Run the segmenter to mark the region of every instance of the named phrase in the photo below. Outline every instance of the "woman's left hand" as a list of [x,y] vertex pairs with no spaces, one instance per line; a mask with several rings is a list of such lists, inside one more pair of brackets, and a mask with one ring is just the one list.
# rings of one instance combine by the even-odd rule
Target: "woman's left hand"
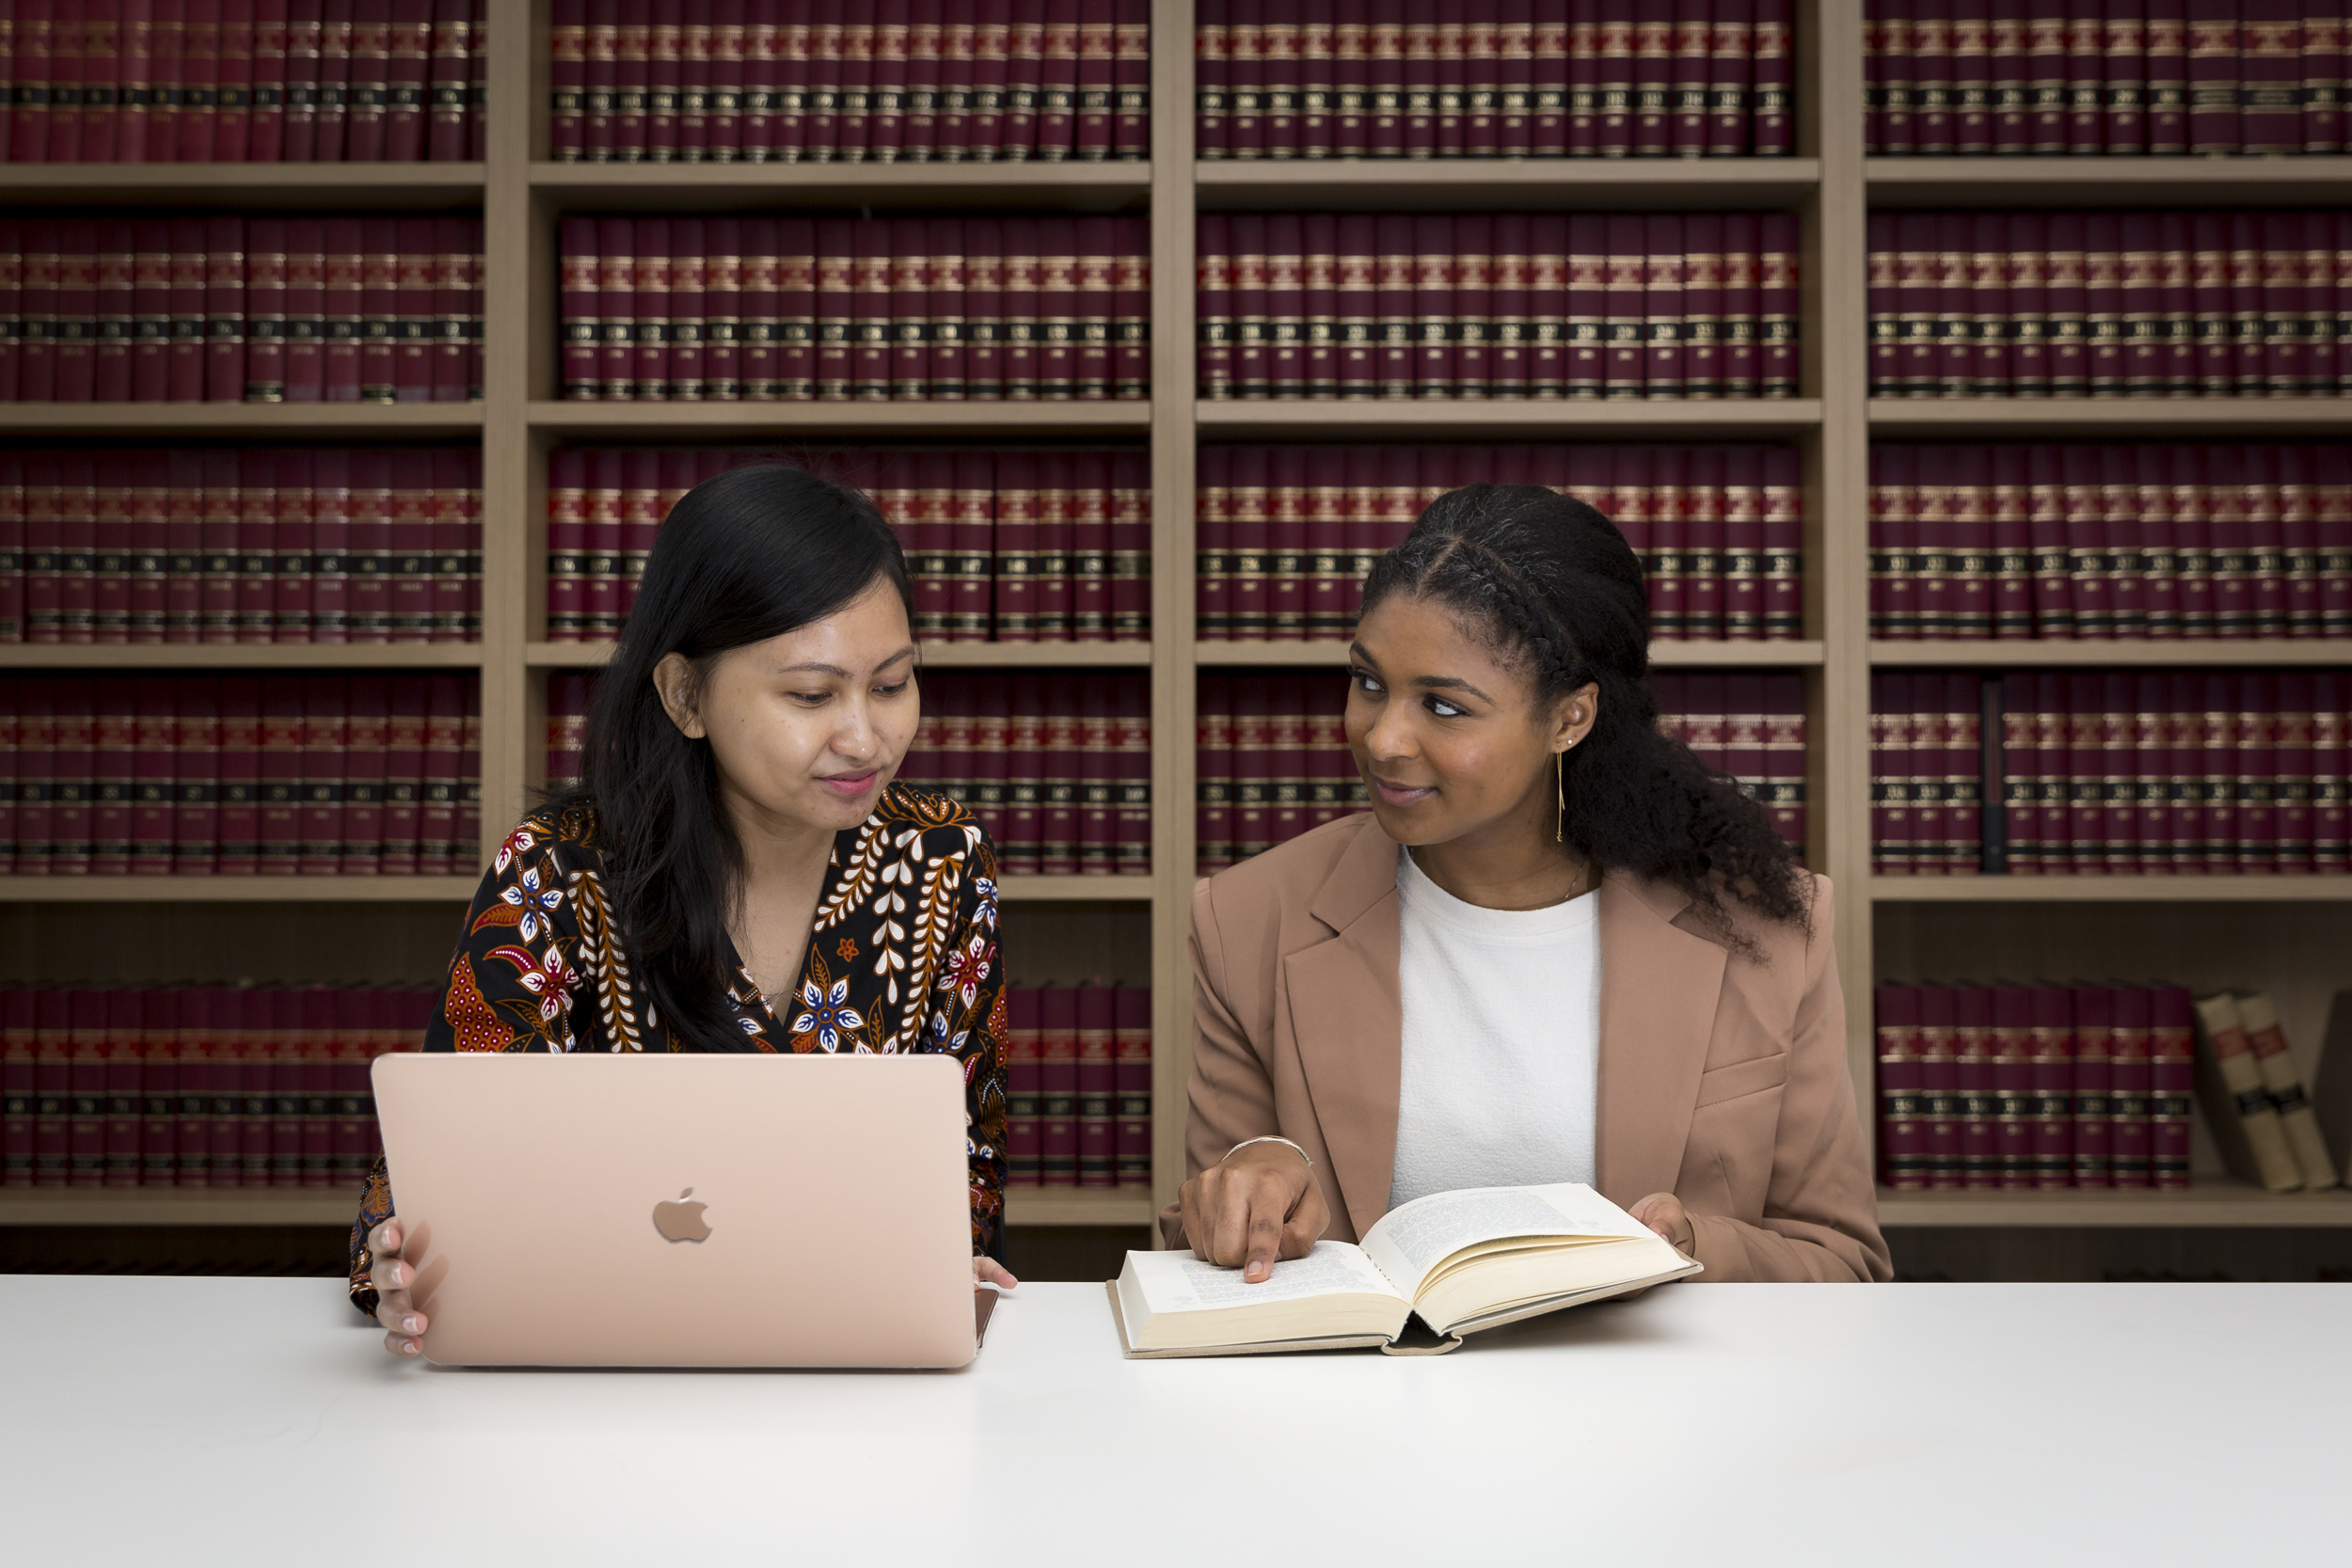
[[1685,1254],[1692,1253],[1695,1243],[1694,1229],[1689,1215],[1677,1197],[1670,1193],[1661,1192],[1649,1195],[1636,1201],[1629,1211],[1632,1216]]
[[1001,1290],[1011,1290],[1018,1287],[1019,1281],[1011,1273],[993,1259],[984,1255],[979,1255],[973,1258],[973,1272],[976,1284],[993,1285]]

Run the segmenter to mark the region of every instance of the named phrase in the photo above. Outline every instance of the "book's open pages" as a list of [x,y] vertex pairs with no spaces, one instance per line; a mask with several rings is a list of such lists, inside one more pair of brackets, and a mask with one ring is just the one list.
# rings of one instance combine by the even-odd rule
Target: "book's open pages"
[[1360,1245],[1320,1241],[1307,1257],[1278,1263],[1263,1284],[1244,1284],[1239,1269],[1211,1265],[1188,1252],[1131,1253],[1112,1295],[1130,1354],[1191,1354],[1394,1343],[1413,1314],[1439,1335],[1466,1333],[1696,1273],[1700,1267],[1586,1185],[1469,1189],[1428,1196],[1394,1210],[1371,1227]]

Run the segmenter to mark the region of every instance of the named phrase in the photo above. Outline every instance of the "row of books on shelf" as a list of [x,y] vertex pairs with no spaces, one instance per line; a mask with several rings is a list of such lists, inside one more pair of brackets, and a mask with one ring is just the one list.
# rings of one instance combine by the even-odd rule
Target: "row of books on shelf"
[[0,454],[0,642],[116,645],[469,642],[479,641],[481,622],[481,483],[478,448],[60,451]]
[[[1198,868],[1203,875],[1239,862],[1349,813],[1370,809],[1370,794],[1349,750],[1344,726],[1345,683],[1336,675],[1200,675],[1196,714]],[[1651,675],[1660,732],[1691,747],[1704,764],[1740,780],[1743,791],[1762,803],[1786,839],[1802,851],[1806,831],[1804,796],[1806,725],[1802,677],[1795,675]]]
[[633,7],[604,0],[554,0],[548,35],[551,151],[557,162],[1049,162],[1149,157],[1150,8],[1147,0],[1029,0],[994,6],[973,0],[884,3],[849,15],[807,0],[690,0],[676,7]]
[[2005,873],[2013,875],[2340,874],[2352,866],[2352,825],[2346,821],[2352,683],[2339,672],[2009,671],[1999,675],[1877,671],[1871,674],[1871,836],[1873,871],[1920,875]]
[[131,875],[449,875],[472,869],[479,837],[481,727],[478,681],[456,676],[313,675],[274,676],[18,676],[0,682],[0,872],[23,876]]
[[1870,387],[1873,396],[2328,396],[2346,387],[2352,368],[2339,345],[2352,341],[2352,211],[1873,214],[1867,221]]
[[1148,395],[1150,293],[1148,221],[1140,218],[641,218],[565,217],[560,227],[563,396],[570,400],[771,401],[1141,400]]
[[379,1053],[415,1049],[438,1000],[438,988],[230,985],[88,986],[0,988],[0,1187],[358,1188],[381,1149],[369,1067]]
[[1477,483],[1543,485],[1589,503],[1617,525],[1643,561],[1651,601],[1651,635],[1661,641],[1783,641],[1802,636],[1803,500],[1799,452],[1780,447],[1391,446],[1200,447],[1196,457],[1197,632],[1201,641],[1343,641],[1351,637],[1365,576],[1379,554],[1402,541],[1424,508],[1448,490]]
[[1020,1187],[1149,1187],[1152,1178],[1152,1024],[1150,990],[1097,983],[1082,986],[1005,987],[1006,1037],[1004,1044],[1007,1185]]
[[2183,1189],[2191,1184],[2192,1002],[2187,989],[2162,985],[1888,985],[1877,986],[1874,997],[1881,1180],[1895,1190],[2103,1188]]
[[2330,154],[2344,150],[2344,8],[2341,0],[2154,0],[2120,6],[2028,4],[2028,0],[1874,0],[1865,8],[1866,151],[1874,155],[2153,154]]
[[[1151,870],[1151,736],[1149,677],[1142,673],[1025,675],[942,672],[922,678],[922,716],[897,777],[948,794],[973,810],[996,845],[999,872],[1015,875],[1143,875]],[[595,675],[564,673],[549,679],[547,770],[550,783],[576,778]]]
[[1799,382],[1798,228],[1793,214],[1203,214],[1197,222],[1199,395],[1207,398],[1794,397]]
[[2352,636],[2352,450],[2340,445],[2173,445],[1877,446],[1870,454],[1870,635],[1881,639],[2125,640],[2292,639]]
[[1879,985],[1874,996],[1882,1180],[1898,1191],[2108,1188],[2178,1190],[2191,1186],[2192,1117],[2200,1106],[2230,1173],[2276,1193],[2339,1186],[2341,1170],[2267,993],[2223,991],[2199,999],[2186,988],[2164,983]]
[[445,403],[482,399],[482,224],[477,217],[275,218],[225,215],[206,218],[0,219],[0,403],[288,402]]
[[932,641],[1073,642],[1147,641],[1150,634],[1151,511],[1148,461],[1140,451],[985,451],[847,449],[776,453],[712,449],[564,449],[550,453],[548,469],[548,638],[558,642],[615,638],[631,606],[655,534],[677,498],[696,483],[742,464],[782,460],[866,491],[900,535],[914,581],[916,635]]
[[480,160],[486,128],[485,0],[381,0],[323,5],[322,0],[16,0],[0,70],[8,107],[0,121],[0,153],[16,164],[400,162]]
[[1391,0],[1356,8],[1324,0],[1205,0],[1195,8],[1196,148],[1201,159],[1772,156],[1790,151],[1791,18],[1788,0],[1726,0],[1642,8],[1629,0],[1506,0],[1494,7],[1451,7],[1438,0]]

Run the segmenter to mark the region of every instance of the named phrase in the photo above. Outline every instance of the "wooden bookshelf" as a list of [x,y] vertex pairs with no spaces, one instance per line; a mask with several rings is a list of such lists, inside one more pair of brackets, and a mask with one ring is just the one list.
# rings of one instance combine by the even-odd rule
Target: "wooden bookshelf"
[[2177,875],[2152,874],[2139,876],[1960,875],[1951,877],[1873,875],[1869,879],[1869,895],[1875,903],[2078,903],[2104,902],[2217,904],[2221,903],[2352,903],[2352,878],[2338,876]]
[[0,428],[12,434],[137,439],[180,436],[235,436],[266,441],[295,438],[338,438],[364,440],[477,439],[485,426],[484,404],[468,403],[412,403],[379,404],[344,403],[267,404],[186,402],[111,404],[0,403]]
[[2223,1177],[2183,1191],[1896,1192],[1882,1188],[1879,1197],[1881,1224],[1890,1227],[2336,1227],[2352,1226],[2352,1190],[2337,1188],[2323,1191],[2274,1194]]
[[2333,668],[2352,665],[2352,640],[2179,640],[2079,641],[2052,639],[1951,641],[1871,641],[1870,660],[1878,667],[2080,668]]
[[[1153,514],[1152,632],[1149,644],[936,644],[924,649],[930,668],[1148,670],[1154,734],[1152,871],[1147,878],[1005,878],[1015,932],[1146,931],[1156,1043],[1154,1180],[1150,1192],[1013,1190],[1011,1224],[1145,1226],[1181,1182],[1191,1023],[1186,927],[1194,877],[1195,679],[1202,668],[1339,669],[1342,643],[1200,643],[1194,628],[1194,452],[1200,442],[1461,442],[1788,441],[1805,460],[1804,641],[1656,644],[1659,668],[1800,670],[1810,713],[1808,863],[1836,882],[1850,1061],[1866,1107],[1874,1072],[1867,994],[1883,950],[1893,977],[1981,972],[2022,927],[2061,969],[2091,926],[2074,906],[2129,915],[2149,973],[2264,975],[2290,921],[2304,992],[2324,995],[2328,950],[2352,950],[2352,878],[1876,878],[1869,873],[1868,679],[1872,667],[2352,666],[2345,642],[1887,642],[1868,637],[1867,460],[1872,438],[2249,440],[2352,432],[2352,399],[1872,399],[1867,386],[1867,219],[1872,208],[2258,206],[2341,203],[2352,186],[2352,159],[1865,159],[1861,0],[1799,0],[1796,21],[1797,157],[1770,160],[1195,162],[1189,0],[1153,0],[1152,158],[1137,164],[593,166],[548,162],[545,105],[547,0],[489,0],[490,153],[482,165],[143,167],[0,166],[0,203],[18,210],[161,207],[268,211],[481,211],[485,227],[485,400],[482,404],[0,405],[19,440],[479,440],[484,454],[484,631],[471,646],[0,648],[6,669],[478,668],[483,688],[485,847],[494,846],[540,778],[548,673],[601,666],[608,645],[544,641],[544,459],[561,442],[1005,441],[1149,444]],[[1789,400],[1197,401],[1192,287],[1196,213],[1264,210],[1777,210],[1798,214],[1802,239],[1802,391]],[[784,210],[1147,214],[1151,230],[1152,397],[1147,402],[613,404],[557,401],[557,221],[566,213],[739,213]],[[232,905],[370,903],[390,924],[400,904],[462,904],[477,885],[469,875],[421,879],[0,879],[0,906],[103,905],[131,941],[172,905],[197,906],[209,921],[305,924],[299,910],[238,910]],[[2337,1226],[2352,1221],[2352,1196],[2272,1197],[2223,1181],[2179,1194],[1887,1195],[1884,1219],[1901,1226]],[[348,1194],[106,1190],[0,1194],[0,1224],[343,1224]],[[350,974],[351,951],[326,923],[294,956],[321,977]],[[2316,1042],[2315,1002],[2287,998],[2290,1037]]]
[[[1668,641],[1651,643],[1650,664],[1656,668],[1747,669],[1789,669],[1820,666],[1824,657],[1820,641]],[[1347,663],[1348,642],[1327,641],[1308,642],[1205,641],[1196,644],[1194,662],[1200,667],[1339,669]]]
[[318,644],[0,644],[0,670],[320,670],[479,669],[484,659],[478,643]]
[[1816,158],[1599,161],[1539,159],[1203,162],[1198,166],[1194,187],[1205,210],[1546,211],[1791,208],[1813,194],[1820,182],[1820,165]]
[[485,187],[485,165],[463,163],[133,165],[94,164],[0,165],[0,202],[11,208],[114,207],[143,205],[241,211],[431,211],[480,206]]
[[[1149,668],[1152,661],[1152,644],[1145,642],[1054,643],[923,643],[918,653],[925,669],[1062,669]],[[532,669],[599,669],[610,661],[614,644],[608,642],[534,642],[526,645],[525,661]]]
[[1877,157],[1865,160],[1870,204],[1882,208],[1975,207],[2128,207],[2195,208],[2340,204],[2352,185],[2352,157],[2229,158],[2223,157]]
[[1905,438],[1987,437],[2031,440],[2133,437],[2143,439],[2259,439],[2286,436],[2343,436],[2352,421],[2344,397],[2295,397],[1871,398],[1867,413],[1874,435]]

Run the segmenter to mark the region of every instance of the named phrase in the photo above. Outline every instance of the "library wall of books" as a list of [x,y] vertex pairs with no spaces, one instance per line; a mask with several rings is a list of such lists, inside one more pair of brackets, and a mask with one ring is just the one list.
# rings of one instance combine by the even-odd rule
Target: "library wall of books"
[[347,1225],[373,1132],[366,1063],[410,1047],[481,870],[538,788],[576,775],[587,701],[676,498],[734,466],[782,459],[864,489],[900,533],[914,578],[925,715],[903,773],[971,804],[1001,847],[1012,1229],[1140,1237],[1183,1180],[1194,881],[1368,803],[1340,727],[1346,648],[1365,571],[1436,495],[1473,482],[1547,485],[1606,512],[1645,565],[1661,724],[1752,793],[1835,895],[1850,1058],[1900,1268],[1908,1237],[2025,1230],[2351,1234],[2352,1082],[2352,157],[2345,145],[2346,5],[2233,0],[254,0],[0,5],[0,1236]]

